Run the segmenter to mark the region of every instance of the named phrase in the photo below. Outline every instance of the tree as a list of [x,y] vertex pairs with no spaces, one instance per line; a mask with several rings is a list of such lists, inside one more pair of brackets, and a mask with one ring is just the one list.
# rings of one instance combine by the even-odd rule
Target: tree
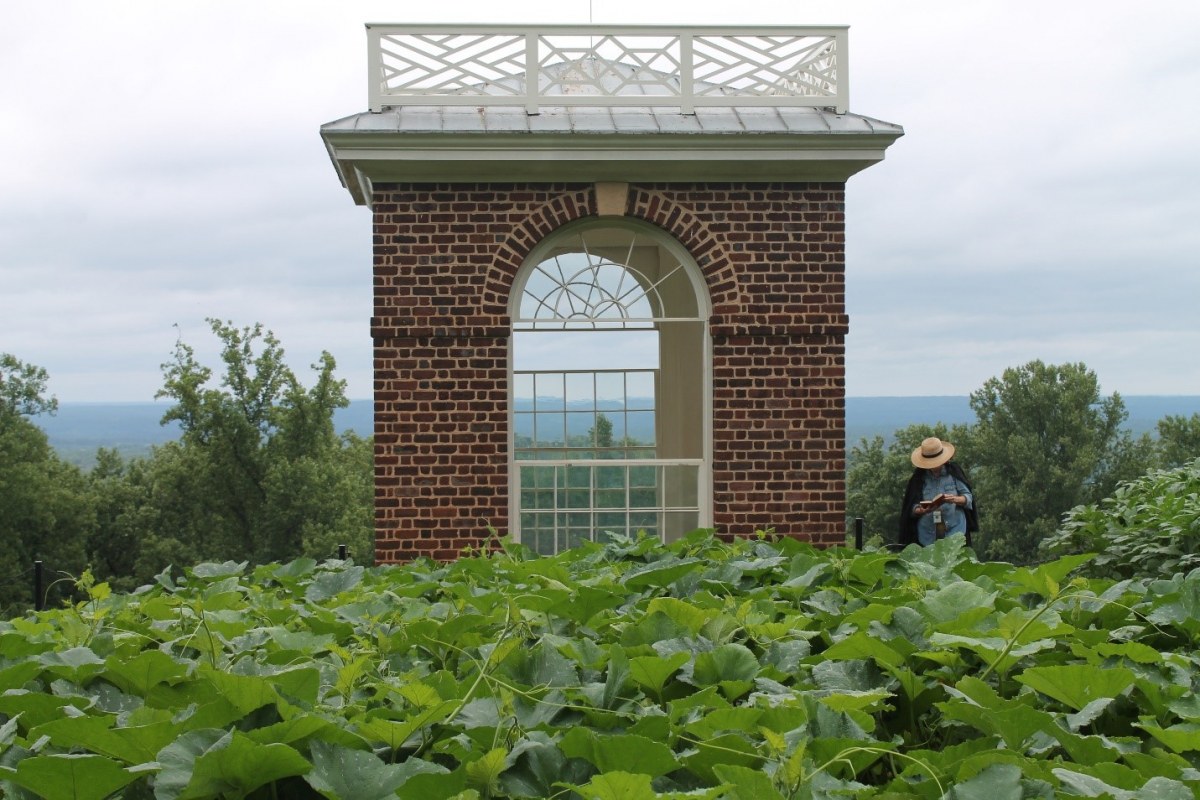
[[613,423],[605,414],[599,413],[596,418],[595,424],[588,432],[588,439],[592,446],[599,448],[608,448],[613,446]]
[[24,364],[14,356],[7,354],[0,355],[0,549],[4,554],[4,568],[0,570],[0,607],[11,612],[30,605],[33,561],[42,559],[49,570],[80,575],[85,567],[85,541],[94,526],[94,517],[81,471],[57,458],[44,432],[26,417],[56,410],[56,399],[44,396],[48,375],[43,368]]
[[91,478],[101,525],[89,548],[99,575],[116,578],[132,573],[134,581],[144,582],[170,564],[189,564],[204,560],[287,561],[302,555],[323,559],[335,553],[338,544],[347,544],[357,558],[370,560],[373,550],[373,475],[371,442],[351,434],[337,435],[333,413],[348,404],[333,356],[324,352],[314,368],[315,382],[307,390],[286,364],[281,343],[260,325],[242,328],[210,318],[210,327],[221,343],[222,375],[214,386],[214,370],[198,361],[191,346],[178,341],[172,359],[163,365],[164,386],[157,396],[175,401],[163,416],[163,423],[178,422],[182,430],[180,440],[155,448],[151,459],[123,462],[119,456],[102,452]]
[[1018,368],[1007,369],[1000,378],[991,378],[969,398],[977,417],[972,439],[976,493],[981,499],[981,532],[986,556],[1021,563],[1036,559],[1038,543],[1057,528],[1063,514],[1074,506],[1103,497],[1123,478],[1138,467],[1139,447],[1119,428],[1127,415],[1120,396],[1101,397],[1097,376],[1083,364],[1047,365],[1037,360]]
[[1165,469],[1173,469],[1190,463],[1200,457],[1200,412],[1188,418],[1183,416],[1167,416],[1157,423],[1158,440],[1157,444],[1159,464]]
[[26,365],[9,353],[0,353],[0,415],[14,417],[19,415],[34,416],[44,413],[54,414],[57,410],[57,399],[51,395],[47,399],[44,395],[49,376],[45,369],[32,365]]

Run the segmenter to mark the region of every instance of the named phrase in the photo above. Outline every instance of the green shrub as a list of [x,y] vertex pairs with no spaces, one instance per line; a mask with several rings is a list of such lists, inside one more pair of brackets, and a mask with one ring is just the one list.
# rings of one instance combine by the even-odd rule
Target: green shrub
[[1199,459],[1176,469],[1153,471],[1138,479],[1120,486],[1113,495],[1097,504],[1077,507],[1067,514],[1060,530],[1042,543],[1043,552],[1051,556],[1085,552],[1098,554],[1083,569],[1085,575],[1117,579],[1140,577],[1154,578],[1189,572],[1200,566],[1200,463]]

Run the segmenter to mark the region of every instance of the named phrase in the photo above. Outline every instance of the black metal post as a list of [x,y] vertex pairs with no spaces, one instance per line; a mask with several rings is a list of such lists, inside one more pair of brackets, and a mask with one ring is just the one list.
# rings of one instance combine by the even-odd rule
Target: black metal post
[[34,565],[34,606],[36,611],[43,611],[44,598],[43,562],[40,560],[35,560]]
[[859,517],[855,519],[855,545],[856,549],[861,551],[863,548],[863,534],[864,522],[863,518]]
[[344,544],[340,544],[338,547],[338,559],[344,561],[347,557],[347,546]]

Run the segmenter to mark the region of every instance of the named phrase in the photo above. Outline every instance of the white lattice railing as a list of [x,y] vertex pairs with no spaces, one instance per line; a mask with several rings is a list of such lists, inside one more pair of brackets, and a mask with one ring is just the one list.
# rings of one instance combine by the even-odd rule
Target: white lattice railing
[[848,110],[847,30],[845,26],[799,27],[567,26],[456,26],[368,24],[371,110],[400,105],[521,105],[532,115],[542,106],[670,106],[689,114],[698,106],[833,106],[840,114]]

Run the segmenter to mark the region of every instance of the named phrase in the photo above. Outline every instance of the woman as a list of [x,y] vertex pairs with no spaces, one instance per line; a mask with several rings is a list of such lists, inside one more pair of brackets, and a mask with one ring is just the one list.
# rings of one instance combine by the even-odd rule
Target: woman
[[955,452],[955,445],[930,436],[910,456],[915,469],[907,485],[901,512],[899,541],[901,545],[916,543],[926,547],[944,536],[964,534],[978,530],[977,513],[971,488],[961,468],[951,460]]

